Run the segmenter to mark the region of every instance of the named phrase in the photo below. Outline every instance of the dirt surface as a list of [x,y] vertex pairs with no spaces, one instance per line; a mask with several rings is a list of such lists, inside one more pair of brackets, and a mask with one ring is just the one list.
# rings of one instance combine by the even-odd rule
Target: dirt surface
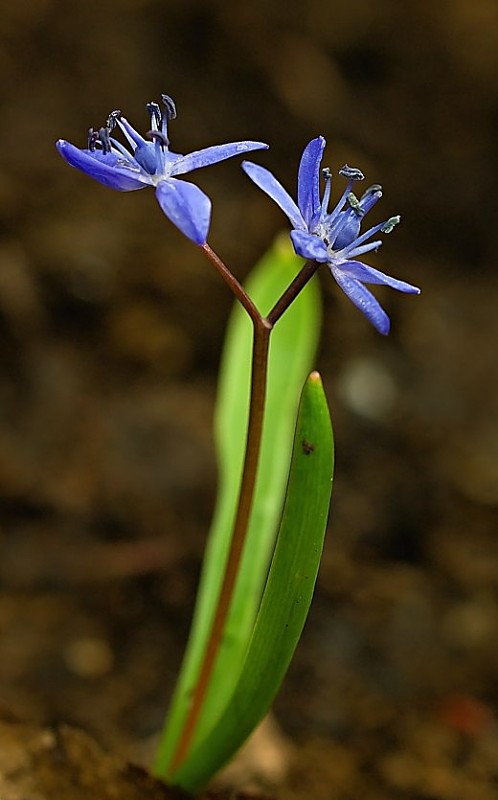
[[[325,160],[335,172],[346,161],[384,185],[385,197],[372,214],[372,224],[400,211],[404,220],[370,264],[423,287],[419,298],[378,291],[393,321],[389,338],[379,337],[323,271],[324,329],[318,362],[332,406],[337,444],[336,479],[329,537],[312,612],[296,657],[274,710],[275,720],[228,782],[293,800],[492,800],[498,796],[498,448],[496,155],[498,10],[495,0],[377,1],[285,3],[275,0],[229,5],[220,0],[180,1],[1,2],[0,295],[0,700],[51,753],[56,731],[75,725],[110,755],[120,792],[124,763],[149,765],[186,638],[216,483],[211,427],[220,346],[231,300],[212,268],[161,214],[152,191],[115,194],[65,166],[53,145],[60,136],[83,146],[89,125],[99,126],[114,107],[146,131],[145,103],[168,91],[180,112],[170,131],[173,149],[182,152],[225,141],[260,138],[272,148],[257,158],[292,188],[303,145],[320,132],[329,140]],[[214,201],[211,242],[242,279],[285,223],[280,211],[258,192],[233,160],[193,176]],[[52,799],[107,798],[103,786],[73,794],[52,790]],[[1,798],[42,797],[40,785],[24,784]],[[21,722],[0,729],[0,764]],[[13,771],[3,766],[0,786]],[[24,754],[33,767],[28,736]]]
[[[103,800],[173,800],[188,800],[189,796],[180,790],[169,787],[151,777],[145,769],[111,756],[103,751],[92,738],[80,730],[64,725],[42,729],[33,727],[12,718],[4,718],[0,723],[0,734],[2,746],[0,753],[0,788],[2,800],[18,800],[22,797],[38,800],[87,800],[93,796]],[[250,794],[213,792],[200,794],[199,800],[250,800]]]
[[18,721],[3,720],[0,726],[2,748],[0,752],[0,789],[3,800],[19,800],[19,796],[43,800],[50,798],[82,800],[94,796],[104,800],[115,797],[134,799],[149,797],[159,800],[178,800],[182,796],[154,781],[145,772],[129,765],[124,767],[111,757],[104,754],[86,734],[66,726],[50,729],[40,729],[31,727]]

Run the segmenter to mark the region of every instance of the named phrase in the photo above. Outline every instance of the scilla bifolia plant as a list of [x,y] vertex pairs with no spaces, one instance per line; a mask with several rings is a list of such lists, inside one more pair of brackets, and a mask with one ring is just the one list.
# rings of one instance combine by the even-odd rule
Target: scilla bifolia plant
[[[216,413],[216,439],[219,468],[218,496],[205,558],[191,634],[157,756],[154,772],[167,782],[197,792],[228,761],[267,712],[282,681],[302,631],[311,601],[322,550],[331,492],[333,468],[333,438],[327,404],[318,372],[309,372],[318,340],[320,305],[317,285],[312,279],[322,262],[327,265],[339,286],[382,335],[388,333],[390,319],[364,284],[385,284],[403,292],[418,293],[419,289],[382,273],[357,259],[382,244],[374,235],[390,232],[400,219],[396,216],[361,233],[363,218],[383,194],[379,185],[370,186],[358,199],[352,191],[353,184],[363,179],[361,171],[345,166],[338,172],[348,182],[335,208],[330,212],[331,171],[322,169],[325,187],[320,200],[320,165],[326,141],[320,136],[306,145],[299,165],[297,204],[270,171],[249,161],[242,164],[247,176],[279,205],[291,222],[293,250],[281,239],[269,250],[244,287],[207,242],[212,202],[197,186],[181,178],[186,173],[250,151],[268,148],[264,143],[248,141],[212,146],[183,156],[169,150],[168,124],[177,114],[172,98],[162,95],[162,106],[149,102],[150,131],[143,138],[118,111],[111,112],[104,127],[89,132],[87,148],[81,149],[63,140],[57,142],[58,151],[67,162],[110,188],[125,192],[153,185],[161,210],[185,236],[198,245],[238,301],[229,325],[223,357]],[[126,146],[115,136],[121,130]]]

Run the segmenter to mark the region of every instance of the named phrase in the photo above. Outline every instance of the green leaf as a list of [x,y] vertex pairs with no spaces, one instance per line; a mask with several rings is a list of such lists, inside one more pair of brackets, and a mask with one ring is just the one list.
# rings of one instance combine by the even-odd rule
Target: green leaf
[[[289,466],[293,433],[300,390],[313,362],[318,340],[321,312],[318,284],[313,278],[275,327],[271,338],[267,403],[258,476],[247,541],[231,609],[226,625],[222,644],[193,745],[202,739],[220,716],[232,693],[238,678],[261,599],[282,506]],[[220,371],[219,391],[216,409],[215,432],[219,471],[218,495],[207,547],[190,638],[155,765],[155,774],[168,778],[168,766],[188,711],[190,695],[198,673],[217,599],[230,540],[237,502],[244,455],[249,400],[252,328],[246,313],[236,304],[229,323]],[[286,236],[278,239],[251,274],[246,289],[258,308],[266,315],[304,263],[295,256]]]
[[281,684],[300,637],[309,609],[322,553],[332,486],[333,466],[333,437],[327,403],[318,373],[313,372],[308,379],[303,391],[297,424],[287,494],[278,538],[261,604],[246,657],[233,695],[217,723],[206,738],[192,750],[173,778],[173,783],[190,792],[197,792],[230,759],[267,712]]

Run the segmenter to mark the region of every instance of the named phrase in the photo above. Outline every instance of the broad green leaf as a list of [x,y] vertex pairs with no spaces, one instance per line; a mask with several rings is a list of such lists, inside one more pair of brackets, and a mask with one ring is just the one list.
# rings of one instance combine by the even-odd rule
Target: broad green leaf
[[[261,598],[275,539],[288,473],[292,439],[300,390],[312,364],[318,340],[321,312],[318,284],[313,279],[277,324],[271,338],[267,403],[258,477],[245,551],[220,651],[193,745],[205,736],[222,712],[236,684]],[[167,777],[169,764],[189,707],[189,698],[197,676],[216,604],[229,545],[238,496],[244,454],[249,400],[252,326],[245,312],[236,304],[229,323],[221,365],[215,424],[215,436],[219,469],[217,502],[208,541],[190,638],[155,765],[156,775]],[[247,291],[261,312],[267,314],[304,263],[295,256],[286,236],[278,239],[254,270],[247,283]]]
[[260,608],[241,673],[230,701],[209,735],[193,749],[172,779],[173,783],[191,792],[197,792],[230,759],[267,712],[281,684],[300,637],[311,602],[322,553],[332,486],[333,466],[333,437],[327,403],[319,376],[317,372],[311,374],[304,387],[297,424],[287,494],[278,538]]

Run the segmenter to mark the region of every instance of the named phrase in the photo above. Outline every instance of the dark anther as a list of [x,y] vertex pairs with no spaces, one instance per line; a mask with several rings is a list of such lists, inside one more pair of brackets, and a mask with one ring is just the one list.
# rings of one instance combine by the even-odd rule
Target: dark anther
[[117,123],[117,119],[121,116],[121,110],[113,110],[109,115],[107,119],[106,125],[107,129],[111,132],[115,128]]
[[99,135],[97,131],[92,127],[88,130],[88,148],[91,152],[95,151],[96,145],[99,139]]
[[360,169],[356,168],[350,167],[346,164],[338,171],[340,175],[350,180],[363,180],[364,176]]
[[329,181],[331,179],[332,175],[330,168],[326,167],[322,169],[322,174],[325,181]]
[[167,118],[169,120],[175,119],[177,115],[176,106],[172,98],[166,94],[162,94],[161,97],[163,104],[164,104]]
[[106,127],[101,127],[98,132],[98,139],[102,146],[103,153],[106,154],[111,152],[111,145],[109,133],[109,129]]
[[159,140],[163,146],[167,147],[169,143],[168,139],[162,131],[156,130],[151,130],[146,133],[147,137],[153,140]]
[[158,128],[161,124],[162,120],[162,116],[160,107],[156,102],[151,102],[147,104],[146,108],[151,118],[151,122],[153,118],[154,119]]

